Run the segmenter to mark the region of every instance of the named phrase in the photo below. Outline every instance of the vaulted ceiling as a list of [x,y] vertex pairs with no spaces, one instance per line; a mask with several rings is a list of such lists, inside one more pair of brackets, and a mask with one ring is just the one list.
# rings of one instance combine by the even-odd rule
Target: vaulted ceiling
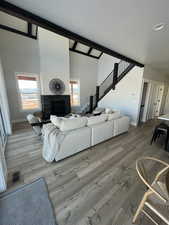
[[36,25],[29,23],[28,22],[14,16],[9,15],[6,13],[0,11],[0,29],[2,29],[19,34],[25,36],[32,38],[37,39],[37,37],[38,27]]
[[[21,35],[29,37],[29,38],[38,39],[38,26],[30,23],[26,21],[15,16],[10,15],[4,12],[0,11],[0,29],[6,30]],[[97,59],[99,59],[102,55],[104,53],[93,48],[70,39],[69,42],[69,50],[83,55]]]
[[[38,15],[65,28],[107,47],[144,64],[148,64],[155,68],[157,68],[169,73],[169,0],[126,0],[125,1],[119,0],[105,0],[107,1],[99,0],[74,0],[70,1],[64,0],[52,0],[48,1],[36,0],[9,0],[7,1]],[[152,29],[154,25],[159,23],[164,23],[166,24],[163,30],[159,31],[155,31]]]

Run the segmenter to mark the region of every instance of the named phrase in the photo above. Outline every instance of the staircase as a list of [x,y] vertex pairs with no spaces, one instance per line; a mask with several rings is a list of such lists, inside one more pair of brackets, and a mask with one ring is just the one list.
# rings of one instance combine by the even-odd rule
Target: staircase
[[89,105],[89,112],[91,113],[97,106],[99,101],[112,89],[114,90],[116,86],[123,78],[135,65],[136,64],[129,63],[125,61],[121,60],[119,63],[115,63],[112,71],[107,77],[100,85],[101,86],[96,86],[96,93],[94,96],[90,96]]

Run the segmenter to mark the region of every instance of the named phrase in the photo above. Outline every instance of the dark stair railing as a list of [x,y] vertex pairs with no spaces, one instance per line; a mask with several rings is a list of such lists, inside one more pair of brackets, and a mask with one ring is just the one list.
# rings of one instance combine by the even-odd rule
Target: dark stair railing
[[112,89],[114,90],[116,86],[123,78],[135,65],[136,64],[129,63],[125,61],[121,60],[119,63],[115,63],[112,71],[107,77],[100,85],[101,86],[96,86],[96,93],[94,96],[90,96],[90,105],[89,103],[90,112],[91,112],[96,108],[99,101]]

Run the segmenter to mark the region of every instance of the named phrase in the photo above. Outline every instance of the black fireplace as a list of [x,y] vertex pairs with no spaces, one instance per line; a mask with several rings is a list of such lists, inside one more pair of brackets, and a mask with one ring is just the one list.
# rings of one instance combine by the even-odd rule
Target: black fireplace
[[70,101],[70,96],[68,95],[41,95],[42,111],[44,121],[50,118],[50,115],[64,116],[70,113],[71,112]]

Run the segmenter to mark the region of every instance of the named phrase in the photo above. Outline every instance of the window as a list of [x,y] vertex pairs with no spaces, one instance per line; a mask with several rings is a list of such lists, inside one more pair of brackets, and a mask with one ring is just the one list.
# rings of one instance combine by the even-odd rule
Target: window
[[39,83],[39,79],[37,75],[32,75],[18,74],[16,77],[18,85],[19,95],[21,105],[21,109],[24,110],[32,110],[39,109],[40,107],[40,98]]
[[79,81],[70,81],[70,88],[71,100],[71,104],[72,106],[76,106],[80,105],[80,88]]

